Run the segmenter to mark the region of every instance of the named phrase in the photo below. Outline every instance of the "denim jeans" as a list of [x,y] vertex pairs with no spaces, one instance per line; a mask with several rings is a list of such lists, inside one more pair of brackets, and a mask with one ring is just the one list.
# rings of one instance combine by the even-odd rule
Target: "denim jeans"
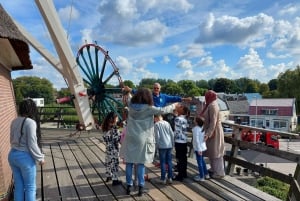
[[11,149],[8,156],[8,160],[13,173],[14,185],[15,189],[14,190],[14,200],[17,201],[35,201],[36,199],[36,165],[35,161],[31,155],[30,153],[23,151],[19,151],[15,149]]
[[166,163],[168,166],[168,178],[172,178],[173,177],[172,172],[172,148],[169,148],[165,149],[159,149],[160,166],[161,170],[161,180],[165,180],[166,178]]
[[[145,168],[144,164],[137,164],[137,172],[138,182],[138,186],[139,186],[143,187],[145,184],[145,180],[144,176],[145,172]],[[126,181],[127,185],[128,185],[132,186],[133,185],[132,176],[134,163],[126,163]]]
[[195,153],[197,161],[199,173],[200,178],[204,178],[208,173],[205,161],[203,155],[199,155],[197,151],[195,151]]

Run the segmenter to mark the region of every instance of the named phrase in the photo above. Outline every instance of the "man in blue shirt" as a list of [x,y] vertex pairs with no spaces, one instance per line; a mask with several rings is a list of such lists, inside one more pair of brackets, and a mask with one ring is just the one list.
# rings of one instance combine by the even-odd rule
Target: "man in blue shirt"
[[[162,86],[158,83],[154,83],[153,88],[153,98],[154,106],[159,107],[164,107],[170,103],[181,102],[187,101],[191,101],[192,99],[191,97],[183,98],[179,96],[172,96],[162,93],[160,93],[161,87]],[[125,86],[124,89],[124,91],[131,92],[134,94],[136,91],[137,90],[132,89],[127,86]]]

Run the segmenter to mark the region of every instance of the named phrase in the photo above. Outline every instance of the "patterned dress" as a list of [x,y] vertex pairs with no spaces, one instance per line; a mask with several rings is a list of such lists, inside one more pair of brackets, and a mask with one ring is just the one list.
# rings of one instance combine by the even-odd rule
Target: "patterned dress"
[[105,143],[106,149],[105,163],[106,171],[106,176],[112,178],[112,180],[118,180],[119,160],[119,146],[121,135],[120,131],[118,130],[116,126],[115,126],[105,133],[103,137]]

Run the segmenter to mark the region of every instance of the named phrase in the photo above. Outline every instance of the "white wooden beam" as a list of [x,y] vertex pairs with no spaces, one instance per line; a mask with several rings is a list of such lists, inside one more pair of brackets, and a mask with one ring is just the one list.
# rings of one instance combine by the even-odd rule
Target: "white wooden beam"
[[81,123],[88,129],[94,127],[94,119],[91,113],[89,103],[88,96],[82,96],[79,94],[87,94],[86,88],[84,86],[83,80],[80,74],[80,72],[74,56],[73,54],[65,33],[59,19],[55,8],[52,0],[35,0],[36,3],[43,17],[51,37],[55,47],[61,63],[65,78],[67,79],[71,93],[75,96],[74,103]]

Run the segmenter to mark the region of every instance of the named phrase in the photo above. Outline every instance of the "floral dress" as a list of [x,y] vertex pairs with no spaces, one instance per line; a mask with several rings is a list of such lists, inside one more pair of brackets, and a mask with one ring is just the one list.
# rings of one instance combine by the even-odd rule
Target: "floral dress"
[[120,131],[118,130],[116,126],[115,126],[112,128],[104,134],[103,138],[105,143],[106,149],[105,164],[106,170],[106,176],[112,178],[112,180],[118,180],[119,160],[119,146],[121,135]]

